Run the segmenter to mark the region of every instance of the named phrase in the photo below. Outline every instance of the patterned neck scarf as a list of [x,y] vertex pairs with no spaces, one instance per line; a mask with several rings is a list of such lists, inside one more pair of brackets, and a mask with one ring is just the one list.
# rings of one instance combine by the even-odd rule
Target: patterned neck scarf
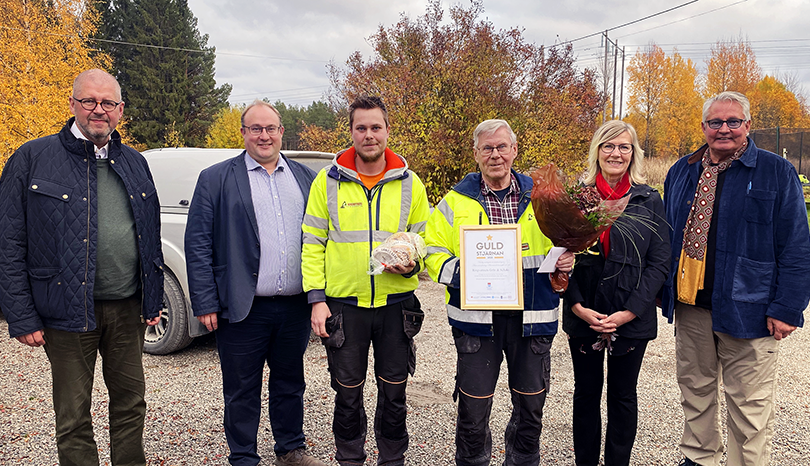
[[708,239],[708,235],[714,210],[715,194],[719,175],[730,167],[733,161],[738,160],[747,148],[747,139],[741,147],[732,156],[716,165],[712,165],[709,148],[704,154],[702,160],[703,170],[698,181],[691,209],[684,229],[682,251],[679,262],[678,291],[678,300],[688,304],[694,305],[697,292],[703,288],[705,273],[705,256]]

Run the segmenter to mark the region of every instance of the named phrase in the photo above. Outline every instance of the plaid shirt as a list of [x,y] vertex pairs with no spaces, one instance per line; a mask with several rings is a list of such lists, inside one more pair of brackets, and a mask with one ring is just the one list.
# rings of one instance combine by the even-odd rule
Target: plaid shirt
[[487,185],[482,176],[480,181],[481,187],[481,193],[485,200],[485,206],[489,216],[490,223],[494,225],[503,224],[512,224],[517,223],[517,219],[518,207],[521,195],[517,180],[512,172],[509,189],[502,203],[492,188]]

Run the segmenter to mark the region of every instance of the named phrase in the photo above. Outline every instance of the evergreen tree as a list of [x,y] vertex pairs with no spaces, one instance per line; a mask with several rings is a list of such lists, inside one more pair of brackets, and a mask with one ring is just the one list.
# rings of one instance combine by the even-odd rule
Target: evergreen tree
[[105,39],[99,45],[114,58],[113,73],[118,78],[126,105],[129,135],[149,148],[164,146],[169,142],[192,146],[204,146],[206,133],[219,110],[226,106],[231,87],[228,83],[217,87],[214,78],[215,48],[207,46],[208,36],[199,32],[196,19],[188,7],[187,0],[105,0],[100,3],[102,18],[96,39]]

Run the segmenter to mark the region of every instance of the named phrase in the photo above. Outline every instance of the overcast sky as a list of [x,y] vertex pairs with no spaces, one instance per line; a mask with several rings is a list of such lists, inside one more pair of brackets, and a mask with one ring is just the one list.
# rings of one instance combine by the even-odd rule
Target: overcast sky
[[[229,83],[233,86],[230,103],[245,103],[259,97],[302,107],[322,98],[329,85],[326,69],[330,60],[343,65],[351,53],[358,50],[367,58],[372,50],[367,39],[381,26],[390,27],[404,14],[412,18],[425,14],[426,0],[373,1],[341,0],[188,0],[189,6],[197,18],[199,31],[210,36],[208,44],[216,47],[216,79],[218,84]],[[751,42],[763,72],[773,75],[793,74],[800,80],[805,94],[810,94],[810,0],[700,0],[669,12],[609,32],[610,38],[626,48],[628,61],[638,49],[653,41],[669,53],[675,48],[686,58],[691,58],[703,72],[712,45],[718,40],[745,36]],[[484,0],[483,18],[492,22],[497,29],[523,27],[525,40],[542,46],[575,39],[652,15],[685,3],[690,0],[600,0]],[[599,35],[572,43],[579,67],[596,67],[604,50]],[[458,3],[468,6],[469,0],[443,3],[444,7]]]

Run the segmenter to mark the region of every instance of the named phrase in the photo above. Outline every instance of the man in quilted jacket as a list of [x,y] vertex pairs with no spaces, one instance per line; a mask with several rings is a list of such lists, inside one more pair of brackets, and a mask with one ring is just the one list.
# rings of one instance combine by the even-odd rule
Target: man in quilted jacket
[[98,465],[98,449],[94,440],[90,407],[96,357],[101,354],[105,382],[109,392],[110,455],[113,465],[146,465],[142,437],[146,407],[142,354],[145,325],[157,324],[162,306],[163,280],[158,198],[146,160],[135,150],[121,143],[116,127],[124,111],[121,90],[115,78],[102,70],[92,69],[77,75],[69,101],[72,117],[59,133],[24,143],[9,159],[0,179],[0,307],[7,319],[10,335],[31,348],[43,346],[51,364],[58,456],[61,465]]

